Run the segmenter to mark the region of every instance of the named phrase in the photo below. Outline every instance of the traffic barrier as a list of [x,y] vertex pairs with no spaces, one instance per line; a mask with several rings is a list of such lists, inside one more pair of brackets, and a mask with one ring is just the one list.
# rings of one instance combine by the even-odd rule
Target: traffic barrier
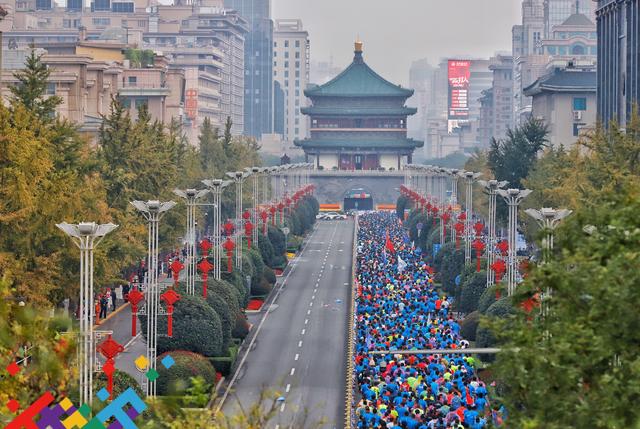
[[347,361],[345,401],[345,420],[344,429],[351,429],[354,421],[353,408],[354,403],[353,399],[355,376],[354,362],[355,360],[355,314],[357,281],[356,276],[357,247],[358,231],[358,217],[356,214],[354,226],[351,281],[350,300],[348,320],[347,355]]

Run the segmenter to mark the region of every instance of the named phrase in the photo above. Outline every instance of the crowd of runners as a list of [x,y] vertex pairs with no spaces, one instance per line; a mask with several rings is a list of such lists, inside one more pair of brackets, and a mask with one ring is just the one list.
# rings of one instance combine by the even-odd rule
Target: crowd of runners
[[427,266],[408,240],[400,222],[393,213],[373,212],[359,216],[357,260],[356,337],[355,365],[358,401],[354,415],[359,428],[428,429],[475,428],[500,427],[503,418],[501,410],[491,406],[486,386],[477,376],[475,358],[463,354],[429,355],[369,354],[374,350],[446,349],[465,348],[469,343],[460,337],[460,325],[450,314],[451,299],[438,292],[434,287],[431,268]]

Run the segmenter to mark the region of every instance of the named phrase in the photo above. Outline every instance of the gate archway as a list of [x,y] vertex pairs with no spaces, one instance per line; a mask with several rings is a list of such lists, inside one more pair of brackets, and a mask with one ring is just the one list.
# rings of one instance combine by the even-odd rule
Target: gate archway
[[343,208],[345,211],[350,210],[374,210],[374,205],[373,196],[371,191],[362,187],[355,187],[345,192],[343,199]]

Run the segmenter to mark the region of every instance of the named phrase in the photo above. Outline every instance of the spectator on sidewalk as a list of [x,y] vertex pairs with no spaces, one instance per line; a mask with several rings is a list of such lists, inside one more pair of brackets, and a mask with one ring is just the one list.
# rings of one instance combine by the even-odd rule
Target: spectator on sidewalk
[[112,311],[114,311],[116,310],[116,306],[117,298],[115,287],[112,287],[110,293],[112,305]]
[[99,318],[102,319],[106,318],[107,315],[108,301],[106,294],[102,294],[98,296],[100,307],[100,311]]

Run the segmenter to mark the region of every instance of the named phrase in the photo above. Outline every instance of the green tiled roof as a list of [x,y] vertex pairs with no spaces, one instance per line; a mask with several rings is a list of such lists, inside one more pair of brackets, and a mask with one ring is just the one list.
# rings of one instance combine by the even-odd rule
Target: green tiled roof
[[304,149],[307,148],[353,148],[357,147],[365,149],[370,148],[408,149],[412,150],[423,146],[424,142],[412,139],[380,140],[320,140],[307,139],[303,140],[295,140],[293,144]]
[[407,98],[413,95],[413,90],[403,88],[388,81],[383,78],[370,68],[363,60],[361,52],[356,52],[353,62],[340,74],[330,81],[320,86],[312,87],[304,91],[306,96],[311,98],[324,96],[343,97],[403,97]]
[[310,107],[302,108],[301,111],[303,114],[310,115],[344,116],[404,116],[413,115],[417,112],[416,108],[405,107],[389,108],[384,107],[378,108],[362,108],[328,107],[318,107],[312,106]]

